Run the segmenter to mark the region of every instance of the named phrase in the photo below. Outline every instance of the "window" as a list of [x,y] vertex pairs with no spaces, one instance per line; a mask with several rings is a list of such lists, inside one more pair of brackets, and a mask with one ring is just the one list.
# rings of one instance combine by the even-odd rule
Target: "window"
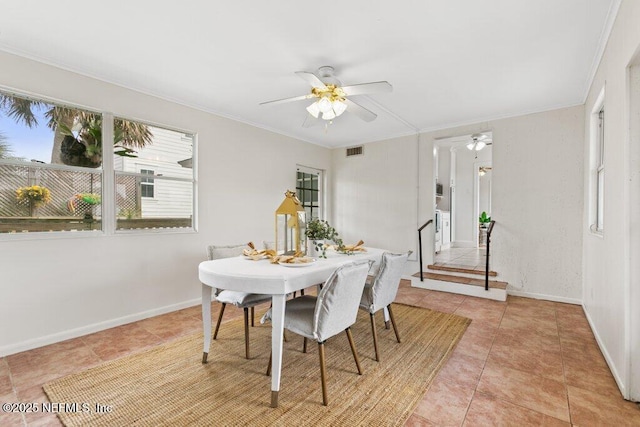
[[605,107],[604,103],[605,95],[604,87],[596,101],[592,110],[590,126],[590,154],[589,162],[590,166],[589,171],[589,222],[591,232],[602,235],[604,228],[605,159],[606,146],[605,135]]
[[7,92],[0,91],[0,233],[23,233],[67,231],[94,231],[102,229],[102,148],[101,131],[103,116],[98,113]]
[[[146,178],[142,177],[144,178],[140,178],[140,187],[141,197],[145,197],[154,198],[154,178]],[[142,174],[153,175],[155,171],[146,169],[141,169],[140,172]]]
[[604,107],[599,110],[597,121],[598,125],[597,136],[596,179],[596,231],[602,232],[604,228],[604,179],[605,175],[604,168],[604,160],[605,146],[604,137],[605,115]]
[[[195,140],[194,134],[163,128],[57,103],[0,90],[0,234],[48,233],[70,231],[93,232],[100,231],[190,229],[194,228],[195,178],[192,166]],[[107,123],[113,126],[113,140],[103,146],[102,136]],[[104,161],[107,152],[111,161]]]
[[321,208],[322,192],[322,171],[315,169],[302,167],[298,167],[297,171],[296,190],[297,196],[305,209],[307,220],[316,219],[322,219],[323,215]]
[[[137,137],[137,145],[134,153],[117,153],[121,143],[126,141],[126,136],[122,136],[122,141],[116,141],[114,156],[114,165],[116,178],[115,195],[117,217],[116,226],[117,231],[141,229],[176,229],[193,227],[194,185],[195,185],[194,172],[192,167],[194,135],[187,133],[131,121],[130,123],[131,135]],[[115,118],[114,127],[126,119]],[[122,147],[134,147],[132,141]],[[113,134],[118,135],[117,129]]]

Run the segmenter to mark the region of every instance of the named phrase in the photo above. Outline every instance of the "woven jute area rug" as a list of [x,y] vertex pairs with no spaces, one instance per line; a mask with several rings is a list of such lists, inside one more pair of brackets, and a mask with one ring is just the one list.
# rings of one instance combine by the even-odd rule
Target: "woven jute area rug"
[[[161,425],[180,426],[196,425],[207,426],[317,426],[396,426],[404,424],[467,328],[470,320],[459,316],[394,303],[394,313],[403,342],[397,343],[393,329],[386,330],[379,312],[377,324],[381,362],[375,361],[368,313],[361,312],[352,330],[364,374],[358,375],[346,335],[341,334],[327,341],[325,345],[329,406],[322,406],[321,386],[317,344],[310,341],[307,354],[302,353],[302,338],[289,332],[285,343],[278,409],[270,407],[270,378],[265,375],[270,349],[271,325],[262,325],[251,328],[251,360],[244,359],[244,332],[242,320],[237,319],[222,325],[217,340],[212,343],[208,364],[202,364],[202,334],[194,334],[146,351],[109,362],[85,371],[52,381],[43,387],[51,402],[87,404],[88,412],[62,412],[57,415],[66,426],[157,426]],[[96,413],[95,404],[112,407],[109,413]]]

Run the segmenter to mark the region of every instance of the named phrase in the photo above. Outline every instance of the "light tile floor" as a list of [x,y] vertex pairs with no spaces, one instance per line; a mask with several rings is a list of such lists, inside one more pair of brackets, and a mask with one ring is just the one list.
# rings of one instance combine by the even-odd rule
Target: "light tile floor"
[[[623,400],[593,337],[581,308],[577,306],[510,296],[506,303],[409,287],[409,281],[402,281],[397,298],[398,302],[459,314],[473,320],[463,338],[418,405],[405,426],[505,426],[617,425],[640,425],[640,409],[637,404]],[[42,385],[50,380],[89,368],[109,360],[146,349],[186,334],[201,331],[201,308],[197,306],[10,356],[0,358],[0,402],[45,402]],[[53,414],[13,414],[0,412],[0,426],[56,426],[60,423]],[[224,319],[242,316],[242,311],[229,306]],[[219,303],[212,304],[212,322],[216,319]],[[257,309],[256,318],[265,310]]]
[[485,269],[486,257],[486,248],[451,248],[442,250],[434,255],[434,264],[451,267],[464,267],[472,269]]

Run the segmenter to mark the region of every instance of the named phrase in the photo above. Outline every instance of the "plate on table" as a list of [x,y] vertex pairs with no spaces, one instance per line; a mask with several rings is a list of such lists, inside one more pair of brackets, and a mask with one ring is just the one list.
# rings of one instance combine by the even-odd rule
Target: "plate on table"
[[255,255],[253,256],[243,255],[244,258],[248,260],[253,260],[255,261],[260,260],[267,259],[267,255],[265,254],[261,255]]
[[278,265],[279,264],[286,267],[291,267],[295,268],[302,267],[306,267],[311,265],[316,262],[316,258],[306,258],[309,260],[302,262],[278,262]]

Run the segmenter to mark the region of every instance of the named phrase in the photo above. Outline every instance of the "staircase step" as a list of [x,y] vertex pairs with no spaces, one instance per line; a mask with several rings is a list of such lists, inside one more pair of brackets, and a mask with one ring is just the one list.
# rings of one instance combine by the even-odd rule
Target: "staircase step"
[[420,273],[404,277],[411,280],[411,286],[413,287],[436,291],[452,293],[500,301],[507,301],[507,283],[493,280],[489,281],[489,289],[485,291],[484,284],[484,280],[471,277],[465,277],[448,274],[429,273],[423,273],[423,280],[420,280]]
[[[440,274],[427,272],[423,272],[423,278],[426,279],[436,280],[446,282],[450,282],[468,285],[478,286],[485,287],[485,280],[452,275],[446,274]],[[507,282],[498,281],[494,280],[489,280],[489,288],[496,289],[500,289],[505,290],[508,284]],[[413,277],[420,278],[420,272],[413,274]]]
[[[443,265],[436,263],[437,264],[428,265],[427,268],[431,270],[447,271],[448,272],[462,273],[485,276],[485,268],[473,268],[465,266],[452,266],[451,264],[447,265]],[[493,271],[489,271],[489,276],[493,277],[497,277],[497,272]]]

